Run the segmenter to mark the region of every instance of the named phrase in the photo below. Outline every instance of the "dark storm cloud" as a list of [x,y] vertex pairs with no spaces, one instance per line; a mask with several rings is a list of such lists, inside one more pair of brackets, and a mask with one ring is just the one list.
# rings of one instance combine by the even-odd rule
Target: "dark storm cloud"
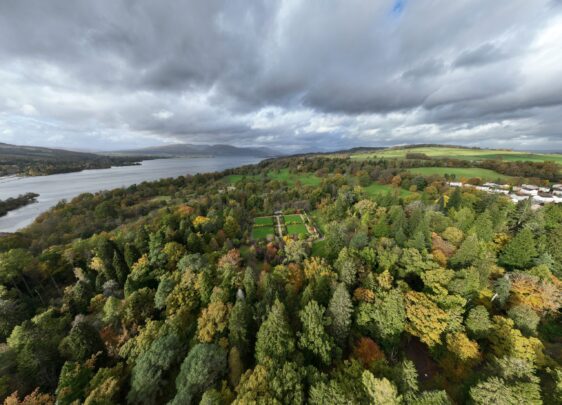
[[562,11],[557,0],[490,2],[482,0],[417,2],[393,1],[386,2],[318,0],[252,1],[232,0],[162,1],[102,0],[88,2],[60,0],[0,1],[0,141],[78,147],[82,145],[107,149],[175,141],[281,146],[297,151],[306,148],[338,148],[348,146],[424,142],[446,142],[496,146],[512,140],[525,147],[549,144],[562,148],[562,50]]

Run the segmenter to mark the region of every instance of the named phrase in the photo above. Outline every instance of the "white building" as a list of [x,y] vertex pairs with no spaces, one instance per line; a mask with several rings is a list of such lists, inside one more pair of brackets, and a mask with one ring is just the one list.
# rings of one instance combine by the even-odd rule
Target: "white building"
[[554,203],[555,201],[553,197],[551,196],[545,196],[537,195],[532,197],[533,201],[534,202],[540,204]]

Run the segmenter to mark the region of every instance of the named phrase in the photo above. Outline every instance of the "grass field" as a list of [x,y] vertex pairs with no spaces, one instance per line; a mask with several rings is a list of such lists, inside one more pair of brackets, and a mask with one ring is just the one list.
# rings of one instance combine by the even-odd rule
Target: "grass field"
[[268,225],[273,226],[274,223],[273,218],[274,217],[258,217],[254,219],[254,224],[259,225]]
[[303,224],[297,224],[293,225],[287,225],[287,234],[290,235],[298,235],[302,234],[307,235],[309,234],[305,225]]
[[283,218],[285,223],[288,224],[302,224],[303,222],[302,218],[300,215],[296,214],[292,214],[288,215],[284,215]]
[[[296,174],[290,173],[288,169],[283,169],[279,171],[269,171],[266,176],[271,180],[276,180],[282,182],[286,182],[291,186],[295,185],[299,181],[303,185],[310,185],[315,186],[321,183],[322,179],[318,177],[312,173],[302,173]],[[225,181],[230,184],[235,184],[239,182],[244,179],[259,179],[259,176],[230,175],[225,177]]]
[[562,154],[545,154],[503,150],[469,149],[450,147],[422,147],[418,148],[398,149],[387,149],[370,153],[361,153],[350,156],[355,159],[386,158],[404,158],[407,153],[422,153],[430,157],[439,158],[452,158],[470,160],[501,159],[512,161],[530,161],[534,162],[551,161],[562,165]]
[[465,178],[478,178],[485,180],[493,181],[499,179],[503,181],[508,180],[512,177],[503,175],[491,170],[479,168],[462,168],[440,167],[421,167],[419,168],[415,168],[409,169],[410,172],[424,176],[437,175],[443,176],[444,174],[455,175],[456,179]]
[[275,231],[273,227],[271,226],[267,226],[263,227],[254,227],[252,230],[252,238],[255,239],[264,239],[268,237],[268,235],[275,235]]
[[[364,188],[363,189],[369,197],[374,197],[378,195],[395,192],[393,191],[398,189],[389,185],[383,185],[378,183],[374,183]],[[405,197],[413,193],[410,192],[401,188],[398,188],[401,197]]]

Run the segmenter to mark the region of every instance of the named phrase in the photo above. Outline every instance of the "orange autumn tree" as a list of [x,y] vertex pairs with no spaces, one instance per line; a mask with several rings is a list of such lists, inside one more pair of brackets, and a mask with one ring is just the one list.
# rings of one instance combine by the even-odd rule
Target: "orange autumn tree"
[[371,339],[367,337],[361,337],[354,346],[353,351],[352,357],[356,359],[362,363],[365,368],[368,368],[370,364],[376,361],[383,360],[385,357],[384,353],[376,342]]

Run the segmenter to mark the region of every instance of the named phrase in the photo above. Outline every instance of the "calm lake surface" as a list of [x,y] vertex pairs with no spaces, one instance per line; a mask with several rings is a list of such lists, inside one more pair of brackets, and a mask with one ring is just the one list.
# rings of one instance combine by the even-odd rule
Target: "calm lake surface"
[[244,165],[258,163],[263,158],[253,157],[211,157],[207,158],[182,158],[147,160],[136,166],[113,167],[109,169],[87,170],[81,172],[33,177],[18,177],[0,178],[0,200],[31,192],[39,193],[38,202],[10,212],[5,216],[0,218],[0,232],[13,232],[32,223],[36,216],[54,206],[62,199],[70,200],[81,193],[92,192],[129,186],[138,183],[183,175],[219,171]]

